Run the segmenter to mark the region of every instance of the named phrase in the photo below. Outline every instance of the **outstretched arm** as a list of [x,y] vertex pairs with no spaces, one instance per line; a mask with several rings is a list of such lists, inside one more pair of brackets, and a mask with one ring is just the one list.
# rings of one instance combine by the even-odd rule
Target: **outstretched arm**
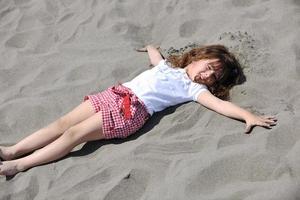
[[237,119],[242,120],[246,122],[246,127],[245,131],[246,133],[250,133],[253,127],[258,126],[267,127],[265,128],[270,128],[276,124],[277,119],[273,116],[258,116],[232,103],[228,101],[224,101],[218,98],[213,95],[208,91],[205,91],[200,94],[197,100],[199,103],[208,108],[219,113],[228,117]]
[[139,52],[148,52],[148,54],[150,61],[151,65],[156,66],[163,58],[161,54],[158,49],[159,49],[159,46],[148,45],[146,46],[145,47],[140,49],[135,49]]

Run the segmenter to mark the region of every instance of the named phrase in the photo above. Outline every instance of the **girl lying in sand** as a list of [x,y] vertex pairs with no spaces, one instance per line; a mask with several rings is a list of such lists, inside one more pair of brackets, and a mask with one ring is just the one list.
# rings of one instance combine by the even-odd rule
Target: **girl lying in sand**
[[[259,126],[270,128],[276,124],[276,118],[272,116],[257,116],[227,101],[221,99],[236,82],[240,76],[240,72],[239,64],[233,55],[223,45],[213,45],[195,48],[181,55],[171,55],[165,61],[156,47],[149,45],[144,48],[137,50],[148,52],[151,64],[155,67],[142,73],[129,82],[111,87],[101,93],[86,96],[85,101],[72,111],[46,127],[39,130],[12,146],[6,147],[0,147],[0,157],[6,161],[0,162],[0,175],[12,175],[38,165],[45,164],[63,157],[67,154],[77,145],[89,141],[104,139],[119,138],[123,138],[127,137],[140,129],[153,113],[174,105],[189,101],[195,101],[216,112],[231,118],[245,121],[246,125],[246,132],[250,132],[254,126]],[[24,158],[19,156],[35,151]]]

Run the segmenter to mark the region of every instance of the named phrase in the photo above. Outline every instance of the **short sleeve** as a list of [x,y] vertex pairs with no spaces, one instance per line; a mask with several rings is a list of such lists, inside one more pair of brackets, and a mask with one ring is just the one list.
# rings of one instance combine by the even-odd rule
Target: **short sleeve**
[[159,69],[166,70],[174,69],[171,67],[171,63],[167,62],[167,60],[163,59],[159,61],[159,62],[155,67]]
[[165,58],[164,60],[163,58],[162,61],[161,59],[157,65],[158,66],[162,66],[166,65],[165,61],[166,62]]
[[195,83],[193,82],[191,86],[191,90],[190,90],[192,98],[193,101],[197,101],[198,97],[202,92],[207,91],[208,91],[207,86],[202,84]]

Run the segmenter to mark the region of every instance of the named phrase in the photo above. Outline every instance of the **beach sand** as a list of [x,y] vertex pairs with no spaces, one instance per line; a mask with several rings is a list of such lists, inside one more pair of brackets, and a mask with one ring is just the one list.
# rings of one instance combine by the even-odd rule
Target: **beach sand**
[[195,44],[224,44],[237,55],[242,64],[247,81],[231,90],[231,101],[255,113],[275,115],[278,119],[278,125],[270,130],[256,126],[250,135],[244,134],[245,124],[225,117],[211,111],[193,102],[170,108],[155,114],[141,130],[127,139],[92,142],[76,147],[72,153],[59,161],[30,169],[11,178],[0,177],[0,199],[62,199],[133,200],[137,199],[162,200],[293,200],[300,199],[300,63],[300,2],[296,0],[281,1],[277,0],[221,0],[190,0],[186,1],[172,0],[159,1],[119,0],[102,1],[90,0],[1,0],[0,8],[0,145],[9,145],[14,143],[65,114],[80,103],[85,95],[103,90],[116,83],[128,81],[149,67],[148,55],[133,50],[151,43],[160,45],[164,54]]

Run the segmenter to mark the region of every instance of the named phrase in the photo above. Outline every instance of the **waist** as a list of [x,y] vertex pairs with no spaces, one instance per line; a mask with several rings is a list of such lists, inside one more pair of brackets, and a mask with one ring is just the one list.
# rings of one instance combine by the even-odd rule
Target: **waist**
[[129,96],[130,100],[130,104],[132,105],[141,104],[146,110],[148,114],[150,114],[147,107],[143,101],[128,87],[127,87],[122,84],[118,84],[116,85],[109,88],[109,90],[115,94],[116,94],[124,99],[125,98]]

